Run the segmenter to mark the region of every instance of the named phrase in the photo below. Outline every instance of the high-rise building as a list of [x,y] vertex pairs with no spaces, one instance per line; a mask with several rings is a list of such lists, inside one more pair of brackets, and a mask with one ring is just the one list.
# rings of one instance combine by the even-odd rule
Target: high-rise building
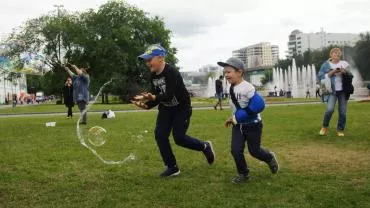
[[278,63],[279,57],[279,46],[275,45],[271,45],[272,61],[273,65],[274,64]]
[[287,53],[288,57],[293,57],[293,55],[302,55],[305,51],[319,49],[332,45],[343,46],[354,46],[356,42],[360,39],[359,34],[345,33],[326,33],[322,28],[321,31],[316,33],[304,33],[298,30],[293,30],[289,36],[288,49]]
[[279,47],[276,45],[270,45],[272,44],[267,42],[264,42],[253,45],[252,45],[236,50],[232,52],[233,57],[236,57],[241,59],[245,64],[247,68],[248,68],[271,67],[277,63],[279,58]]
[[243,61],[244,64],[247,65],[247,47],[245,47],[234,51],[232,51],[232,57],[234,57],[238,58]]

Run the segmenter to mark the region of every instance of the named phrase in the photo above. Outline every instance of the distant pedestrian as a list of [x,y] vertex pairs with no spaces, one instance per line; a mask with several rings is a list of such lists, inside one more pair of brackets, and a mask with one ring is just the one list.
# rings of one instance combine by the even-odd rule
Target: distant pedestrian
[[316,87],[316,98],[321,97],[320,90],[320,85],[317,84]]
[[74,107],[73,94],[73,87],[72,78],[70,77],[68,77],[63,88],[64,103],[67,108],[68,108],[67,115],[67,119],[68,119],[72,118],[73,114],[72,113],[72,108]]
[[12,107],[15,108],[17,104],[18,100],[17,99],[17,95],[15,94],[14,93],[12,103]]
[[215,110],[217,110],[217,106],[219,105],[220,106],[220,110],[224,110],[222,108],[223,90],[223,86],[222,82],[223,80],[223,76],[220,76],[219,79],[217,79],[215,83],[216,93],[217,102],[215,106],[214,107]]

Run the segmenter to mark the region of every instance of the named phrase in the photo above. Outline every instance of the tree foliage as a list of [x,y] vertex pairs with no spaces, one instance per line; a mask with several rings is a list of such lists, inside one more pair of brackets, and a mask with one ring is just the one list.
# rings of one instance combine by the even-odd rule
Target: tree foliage
[[359,71],[362,76],[363,79],[369,81],[370,79],[370,33],[368,32],[366,33],[360,34],[360,40],[356,43],[355,48],[355,54],[354,60]]
[[[111,86],[105,90],[105,93],[112,93],[120,96],[123,100],[127,100],[131,95],[142,89],[147,87],[147,79],[150,73],[142,62],[138,61],[137,56],[143,52],[148,45],[159,43],[168,50],[168,54],[166,61],[176,66],[177,60],[175,56],[176,52],[176,48],[171,47],[171,43],[170,39],[171,31],[166,29],[162,18],[155,16],[153,17],[141,10],[122,1],[111,1],[101,6],[97,11],[91,10],[79,13],[70,13],[66,10],[62,10],[59,15],[51,14],[30,20],[23,26],[18,34],[13,34],[19,39],[24,40],[29,51],[41,52],[54,61],[64,62],[66,60],[80,67],[89,67],[88,73],[90,74],[91,80],[90,90],[93,94],[97,92],[102,84],[111,79],[115,80]],[[44,91],[48,94],[55,94],[59,93],[67,76],[63,69],[55,64],[52,71],[41,77],[29,76],[28,79],[29,87],[33,87]]]

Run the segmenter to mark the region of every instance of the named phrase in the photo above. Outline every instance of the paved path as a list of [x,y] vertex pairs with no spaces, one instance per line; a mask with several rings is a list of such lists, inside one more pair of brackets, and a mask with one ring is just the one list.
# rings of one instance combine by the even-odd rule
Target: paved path
[[[1,113],[0,118],[16,117],[20,117],[39,116],[45,116],[66,115],[66,112],[51,112],[49,113],[30,113],[10,114],[2,114]],[[281,103],[273,103],[265,105],[268,107],[279,106],[301,105],[305,105],[322,104],[321,102],[311,101],[309,102],[301,102]],[[157,111],[157,109],[149,110],[143,110],[137,109],[139,110],[116,110],[113,112],[118,113],[133,113],[140,112]],[[209,110],[213,109],[213,107],[194,107],[193,110]],[[104,111],[102,110],[98,111],[90,111],[87,113],[92,114],[100,114]],[[229,109],[230,107],[225,105],[224,109]],[[75,113],[73,114],[78,114],[79,116],[79,113]]]

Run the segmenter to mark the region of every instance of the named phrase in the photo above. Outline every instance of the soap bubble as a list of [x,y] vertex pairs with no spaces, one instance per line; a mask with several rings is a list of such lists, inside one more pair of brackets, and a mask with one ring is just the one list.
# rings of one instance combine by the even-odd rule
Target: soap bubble
[[105,138],[105,136],[107,132],[103,127],[97,126],[93,126],[95,127],[90,128],[88,132],[89,132],[88,137],[88,141],[93,145],[98,147],[104,145],[106,141]]

